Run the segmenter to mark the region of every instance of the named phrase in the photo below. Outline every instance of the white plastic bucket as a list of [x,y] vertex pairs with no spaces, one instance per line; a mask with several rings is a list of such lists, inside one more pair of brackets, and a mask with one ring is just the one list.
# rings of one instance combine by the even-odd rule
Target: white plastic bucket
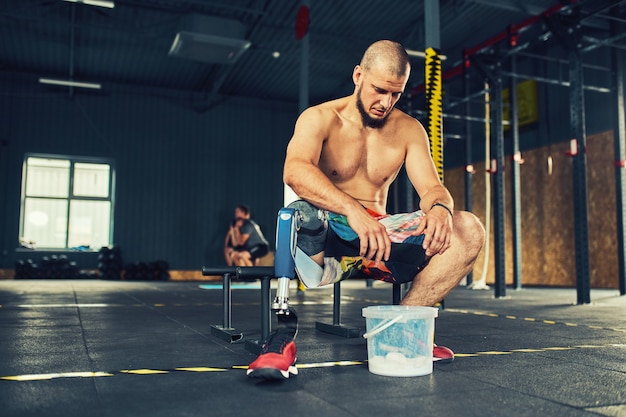
[[366,332],[363,337],[367,338],[368,366],[370,373],[386,376],[407,377],[427,375],[432,373],[433,367],[432,355],[434,336],[434,320],[438,314],[438,309],[430,307],[402,306],[398,305],[387,305],[385,306],[372,306],[363,308],[362,314],[366,319]]

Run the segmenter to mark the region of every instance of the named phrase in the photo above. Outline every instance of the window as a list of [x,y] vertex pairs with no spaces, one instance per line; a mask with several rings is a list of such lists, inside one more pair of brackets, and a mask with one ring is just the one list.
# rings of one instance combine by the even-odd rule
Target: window
[[23,168],[20,231],[22,239],[33,244],[37,248],[49,248],[70,249],[77,248],[97,250],[101,247],[112,245],[112,224],[114,177],[114,167],[111,161],[82,158],[67,158],[52,156],[27,155],[24,161]]

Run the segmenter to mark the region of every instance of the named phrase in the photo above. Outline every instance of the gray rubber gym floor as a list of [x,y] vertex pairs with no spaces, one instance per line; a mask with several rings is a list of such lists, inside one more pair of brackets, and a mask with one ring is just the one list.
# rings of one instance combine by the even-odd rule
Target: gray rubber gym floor
[[[460,286],[450,294],[436,322],[435,342],[453,348],[458,356],[452,364],[435,364],[432,375],[408,378],[376,376],[368,371],[366,341],[361,338],[348,339],[316,331],[315,320],[332,322],[332,287],[308,290],[303,301],[291,296],[300,318],[300,331],[297,339],[299,375],[284,382],[263,382],[245,377],[245,366],[255,358],[241,343],[230,344],[210,335],[210,324],[222,324],[221,285],[201,283],[23,280],[0,282],[0,414],[4,416],[318,416],[390,416],[407,415],[452,416],[626,416],[626,299],[615,290],[593,290],[591,305],[575,305],[576,289],[541,289],[507,290],[508,299],[493,299],[493,291],[473,291]],[[362,280],[342,284],[342,323],[363,328],[362,306],[390,304],[391,286],[379,283],[368,289]],[[253,340],[260,332],[258,284],[242,284],[233,290],[233,325]]]

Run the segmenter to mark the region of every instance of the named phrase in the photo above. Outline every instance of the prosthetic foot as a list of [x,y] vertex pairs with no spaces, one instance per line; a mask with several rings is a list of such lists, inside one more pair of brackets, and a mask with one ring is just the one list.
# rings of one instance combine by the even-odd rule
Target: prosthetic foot
[[294,309],[289,306],[289,283],[295,276],[295,268],[296,232],[299,225],[296,209],[284,208],[278,212],[275,263],[275,274],[278,279],[278,286],[272,308],[277,317],[277,327],[263,344],[261,354],[248,366],[247,375],[253,378],[259,378],[267,380],[281,380],[288,379],[290,375],[297,375],[298,371],[295,365],[296,359],[296,348],[294,340],[298,330],[298,320]]

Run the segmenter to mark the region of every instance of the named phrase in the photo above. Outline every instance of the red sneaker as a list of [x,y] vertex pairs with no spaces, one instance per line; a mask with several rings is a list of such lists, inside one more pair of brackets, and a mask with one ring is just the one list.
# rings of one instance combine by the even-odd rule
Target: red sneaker
[[450,349],[444,346],[439,346],[435,344],[433,346],[433,361],[437,361],[441,363],[451,363],[454,359],[454,352]]
[[293,330],[287,329],[278,329],[270,335],[269,339],[263,344],[262,353],[248,366],[247,375],[252,378],[259,378],[269,380],[279,380],[288,379],[290,374],[297,375],[298,371],[295,365],[296,359],[296,346],[293,337]]

